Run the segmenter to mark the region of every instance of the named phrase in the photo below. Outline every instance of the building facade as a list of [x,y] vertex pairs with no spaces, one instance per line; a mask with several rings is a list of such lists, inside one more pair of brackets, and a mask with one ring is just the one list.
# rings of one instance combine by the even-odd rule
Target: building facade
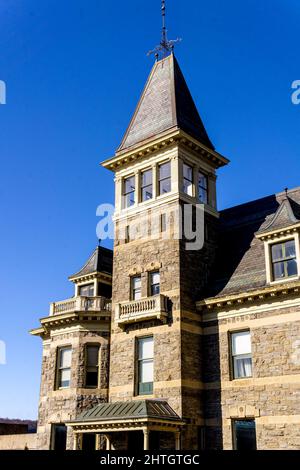
[[300,189],[291,190],[222,211],[216,209],[216,185],[218,169],[230,161],[215,150],[208,136],[176,59],[173,53],[155,63],[125,135],[113,158],[103,162],[103,166],[115,174],[114,252],[98,246],[83,268],[69,279],[74,285],[74,298],[51,304],[50,313],[32,333],[43,338],[43,355],[37,445],[39,449],[152,449],[300,449],[300,247],[299,240],[300,218]]

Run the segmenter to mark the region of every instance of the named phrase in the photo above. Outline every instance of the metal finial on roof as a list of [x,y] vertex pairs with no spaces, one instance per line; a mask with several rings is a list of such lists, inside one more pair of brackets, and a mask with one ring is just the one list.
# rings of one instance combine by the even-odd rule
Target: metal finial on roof
[[288,188],[287,187],[283,190],[285,191],[285,195],[288,196]]
[[98,246],[102,246],[101,245],[102,240],[100,239],[98,239]]
[[163,59],[164,58],[168,55],[169,52],[173,52],[175,44],[181,41],[180,37],[175,40],[168,40],[167,36],[166,19],[166,1],[162,0],[162,5],[161,9],[162,13],[162,35],[160,44],[154,49],[148,52],[148,56],[152,54],[155,54],[156,58],[160,53]]

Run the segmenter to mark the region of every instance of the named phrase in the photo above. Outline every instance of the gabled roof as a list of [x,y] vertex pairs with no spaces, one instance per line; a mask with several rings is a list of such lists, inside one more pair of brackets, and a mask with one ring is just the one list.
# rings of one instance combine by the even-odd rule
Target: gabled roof
[[113,251],[104,247],[98,246],[93,252],[83,267],[76,273],[69,277],[69,279],[85,276],[97,272],[112,274],[113,255]]
[[171,55],[155,63],[149,77],[132,119],[119,148],[118,152],[127,150],[153,137],[157,137],[169,130],[180,129],[196,139],[210,149],[214,149],[205,129],[187,85],[176,58],[171,53]]
[[133,400],[133,401],[109,403],[103,403],[83,412],[75,421],[77,422],[104,421],[123,419],[141,419],[146,418],[174,420],[180,420],[180,418],[166,401],[156,400]]
[[297,207],[295,202],[290,199],[290,198],[286,196],[283,199],[275,214],[273,214],[267,218],[265,222],[261,227],[258,233],[260,234],[273,231],[279,229],[291,226],[295,224],[299,223],[299,206]]

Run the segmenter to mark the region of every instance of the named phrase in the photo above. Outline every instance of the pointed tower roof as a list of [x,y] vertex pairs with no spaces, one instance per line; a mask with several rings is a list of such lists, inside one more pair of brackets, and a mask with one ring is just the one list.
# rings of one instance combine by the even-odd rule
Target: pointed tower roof
[[96,273],[103,273],[112,274],[112,264],[113,254],[112,250],[99,246],[98,245],[82,268],[78,272],[68,278],[71,280]]
[[268,217],[265,222],[262,226],[258,233],[259,235],[294,225],[299,224],[300,218],[300,213],[298,204],[296,203],[287,196],[284,196],[276,212],[272,215]]
[[150,74],[145,87],[121,144],[118,149],[117,153],[133,148],[146,141],[154,137],[158,137],[167,131],[180,129],[196,139],[210,149],[215,150],[208,136],[175,56],[172,54],[167,57],[155,63]]

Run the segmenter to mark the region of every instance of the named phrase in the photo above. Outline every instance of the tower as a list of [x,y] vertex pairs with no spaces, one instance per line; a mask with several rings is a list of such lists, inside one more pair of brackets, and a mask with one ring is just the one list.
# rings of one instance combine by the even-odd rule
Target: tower
[[[229,161],[215,151],[201,120],[175,56],[171,53],[155,63],[125,135],[114,157],[104,162],[103,166],[115,173],[115,229],[109,393],[109,402],[165,399],[184,422],[181,441],[183,449],[197,449],[203,423],[201,327],[195,304],[206,286],[207,277],[214,259],[218,214],[216,206],[216,170]],[[201,204],[205,214],[200,229],[205,235],[204,247],[196,249],[188,249],[186,233],[181,230],[183,223],[181,216],[189,205],[195,214],[197,204]],[[166,434],[162,433],[154,439],[160,439],[159,448],[172,447]],[[116,449],[125,445],[120,437],[113,442]]]

